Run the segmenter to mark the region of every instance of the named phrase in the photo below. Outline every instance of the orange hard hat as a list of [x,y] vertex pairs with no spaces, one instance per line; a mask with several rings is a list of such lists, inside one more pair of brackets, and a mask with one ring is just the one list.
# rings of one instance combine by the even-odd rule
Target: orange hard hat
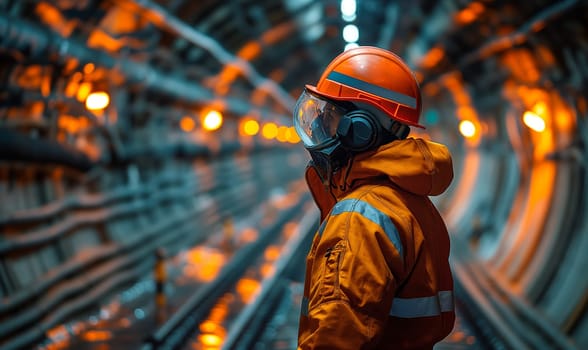
[[384,112],[391,118],[407,125],[424,128],[419,122],[421,110],[421,95],[419,85],[412,71],[402,59],[393,53],[384,49],[368,46],[360,46],[346,51],[336,57],[327,67],[320,78],[317,86],[306,85],[307,89],[322,97],[339,101],[361,102],[369,104]]

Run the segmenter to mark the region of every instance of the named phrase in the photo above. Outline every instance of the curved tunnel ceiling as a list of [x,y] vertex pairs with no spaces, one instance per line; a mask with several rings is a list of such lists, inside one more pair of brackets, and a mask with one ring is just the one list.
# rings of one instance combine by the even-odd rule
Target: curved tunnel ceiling
[[[302,169],[305,161],[300,145],[244,135],[244,121],[255,120],[260,128],[270,123],[287,132],[292,106],[305,83],[315,83],[327,63],[344,49],[340,1],[211,1],[96,0],[74,1],[0,0],[0,181],[2,186],[1,231],[5,238],[1,296],[12,302],[31,281],[10,281],[11,266],[21,264],[24,255],[42,245],[54,222],[85,203],[83,195],[73,204],[62,199],[83,189],[85,194],[100,194],[114,184],[146,183],[174,171],[197,171],[199,187],[206,188],[208,169],[172,162],[170,158],[204,159],[202,165],[225,157],[237,163],[248,154],[268,151],[275,163],[250,160],[270,174],[282,155],[288,155],[291,169]],[[588,229],[586,171],[588,50],[587,1],[360,1],[353,22],[360,29],[359,44],[389,48],[408,60],[422,85],[425,130],[413,134],[449,145],[454,157],[455,179],[449,192],[435,200],[443,212],[453,237],[452,263],[461,288],[512,348],[588,348],[588,281],[585,270],[588,265]],[[213,109],[224,113],[224,127],[213,133],[204,131],[204,116]],[[92,110],[84,105],[92,92],[108,92],[108,106]],[[252,183],[251,187],[302,177],[302,170],[282,171],[279,176]],[[115,209],[113,203],[126,195],[110,194],[88,206]],[[19,238],[20,231],[37,233],[33,238]],[[213,198],[204,192],[198,201]],[[219,171],[231,165],[218,163]]]

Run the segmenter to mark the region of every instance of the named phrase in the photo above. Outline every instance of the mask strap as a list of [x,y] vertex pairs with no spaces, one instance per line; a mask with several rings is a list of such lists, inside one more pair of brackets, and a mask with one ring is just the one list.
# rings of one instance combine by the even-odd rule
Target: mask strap
[[410,131],[410,127],[409,126],[396,121],[394,121],[390,130],[390,131],[396,138],[400,140],[405,139],[408,135]]

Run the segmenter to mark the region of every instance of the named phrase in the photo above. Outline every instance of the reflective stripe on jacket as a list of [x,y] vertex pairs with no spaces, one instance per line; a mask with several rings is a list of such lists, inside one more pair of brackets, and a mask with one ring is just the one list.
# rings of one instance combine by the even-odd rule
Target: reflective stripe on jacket
[[307,182],[320,209],[322,222],[314,238],[307,260],[305,283],[299,330],[299,349],[430,349],[450,332],[454,325],[453,282],[448,262],[449,252],[449,238],[444,222],[428,196],[442,193],[449,185],[453,175],[450,154],[443,145],[411,138],[386,144],[373,152],[356,156],[349,169],[344,169],[334,176],[335,187],[327,191],[312,168],[307,169]]

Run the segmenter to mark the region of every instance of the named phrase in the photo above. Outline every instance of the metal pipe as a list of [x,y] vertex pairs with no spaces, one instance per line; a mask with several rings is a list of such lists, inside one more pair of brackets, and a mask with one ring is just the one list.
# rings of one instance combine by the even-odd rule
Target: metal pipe
[[0,160],[37,162],[59,164],[71,167],[82,171],[86,171],[90,169],[96,164],[83,153],[74,149],[68,148],[57,142],[53,142],[42,139],[36,139],[28,137],[10,129],[0,128]]
[[478,49],[466,55],[463,59],[458,62],[458,67],[462,68],[477,61],[510,48],[517,44],[519,45],[526,41],[528,34],[535,28],[542,28],[545,23],[568,10],[578,3],[578,0],[566,0],[552,5],[544,9],[522,25],[519,29],[508,35],[493,39],[485,43]]
[[464,55],[462,59],[458,61],[455,66],[440,74],[424,81],[423,85],[440,81],[444,78],[463,70],[468,66],[480,60],[499,53],[508,49],[516,45],[520,45],[527,41],[528,34],[536,28],[543,28],[547,21],[553,20],[554,18],[571,9],[580,2],[577,0],[566,0],[552,5],[544,9],[534,16],[528,21],[521,25],[519,29],[510,34],[504,36],[492,38],[475,50]]
[[[56,55],[62,59],[72,58],[78,60],[81,64],[92,63],[105,68],[117,70],[123,76],[127,78],[128,82],[145,86],[149,90],[156,91],[185,101],[204,104],[216,101],[224,105],[226,110],[240,115],[255,112],[264,117],[276,117],[275,113],[270,113],[264,110],[259,110],[248,101],[235,98],[226,98],[215,95],[208,89],[192,81],[186,80],[172,74],[160,71],[146,64],[128,59],[113,57],[107,52],[87,47],[83,42],[70,38],[66,38],[33,22],[0,14],[0,47],[15,49],[28,52],[30,57]],[[289,119],[289,116],[281,116]]]
[[272,96],[289,111],[292,111],[295,102],[291,96],[282,88],[272,80],[261,76],[249,62],[232,54],[221,45],[218,41],[190,26],[175,16],[171,14],[161,6],[149,0],[135,0],[134,3],[146,12],[152,18],[154,23],[160,27],[176,34],[207,51],[219,60],[222,64],[237,67],[250,82],[258,89],[266,91]]

